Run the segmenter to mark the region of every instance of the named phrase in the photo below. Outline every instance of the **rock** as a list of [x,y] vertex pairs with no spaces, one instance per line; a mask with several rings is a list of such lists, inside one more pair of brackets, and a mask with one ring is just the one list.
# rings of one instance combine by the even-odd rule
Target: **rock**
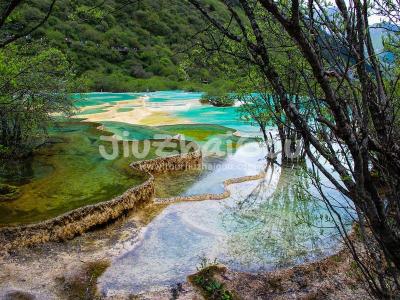
[[0,184],[0,202],[5,201],[9,201],[17,199],[20,195],[20,190],[18,187],[6,184]]

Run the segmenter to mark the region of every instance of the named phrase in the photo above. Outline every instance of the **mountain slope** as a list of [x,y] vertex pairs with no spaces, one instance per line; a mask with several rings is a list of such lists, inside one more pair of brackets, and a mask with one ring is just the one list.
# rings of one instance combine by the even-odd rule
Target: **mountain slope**
[[[184,51],[191,46],[192,37],[207,26],[206,22],[195,12],[192,7],[179,0],[144,0],[132,2],[113,0],[101,1],[97,7],[94,1],[84,0],[78,1],[58,0],[57,5],[47,23],[33,34],[30,38],[36,40],[41,39],[65,52],[76,67],[78,74],[86,76],[90,79],[91,88],[98,90],[142,90],[146,88],[157,89],[157,85],[171,83],[178,88],[184,83],[188,81],[198,84],[205,81],[210,82],[216,81],[221,72],[209,72],[209,66],[202,64],[185,68],[182,67],[185,59]],[[38,19],[45,14],[49,0],[41,1],[36,0],[25,4],[19,12],[22,19],[31,20]],[[208,0],[210,9],[218,11],[221,4],[214,0]]]

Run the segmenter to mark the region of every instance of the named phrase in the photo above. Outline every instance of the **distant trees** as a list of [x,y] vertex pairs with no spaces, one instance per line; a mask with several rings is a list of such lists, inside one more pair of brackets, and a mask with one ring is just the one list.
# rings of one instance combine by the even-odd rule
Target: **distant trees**
[[[11,18],[7,19],[6,25],[0,34],[0,44],[3,39],[16,36],[22,37],[27,40],[39,40],[46,41],[50,46],[62,50],[75,65],[77,76],[90,77],[92,83],[97,81],[93,76],[98,74],[108,80],[107,87],[110,91],[119,91],[126,88],[126,85],[109,77],[124,77],[124,82],[129,77],[145,79],[155,76],[161,77],[168,81],[180,82],[181,89],[187,81],[199,83],[206,79],[210,82],[218,80],[222,71],[214,72],[203,78],[203,73],[208,69],[204,66],[198,64],[187,73],[188,77],[181,77],[180,66],[185,57],[182,53],[187,49],[187,40],[205,25],[201,17],[193,15],[189,6],[182,5],[182,0],[140,0],[121,1],[111,0],[82,0],[78,1],[60,0],[31,0],[27,1],[13,0],[0,1],[0,7],[18,3]],[[34,30],[29,30],[39,23],[43,25]],[[139,70],[136,66],[142,66],[143,72]],[[217,0],[210,0],[218,4]],[[116,72],[115,76],[109,75]],[[219,7],[215,6],[217,12]],[[97,86],[93,85],[92,90]]]
[[[304,141],[307,155],[314,165],[315,178],[318,186],[318,173],[322,173],[338,191],[354,203],[360,229],[359,240],[363,242],[361,250],[348,235],[337,214],[337,225],[373,295],[379,298],[398,298],[400,283],[400,135],[398,106],[399,100],[399,75],[394,65],[384,66],[377,56],[371,42],[369,18],[380,5],[383,15],[398,22],[399,1],[375,1],[357,0],[349,2],[337,0],[329,6],[326,2],[317,0],[303,1],[239,0],[240,9],[230,1],[221,1],[230,17],[230,22],[225,22],[209,9],[206,3],[200,0],[188,0],[213,27],[213,33],[207,32],[213,49],[242,61],[258,69],[259,73],[271,87],[281,111]],[[298,66],[296,57],[288,58],[293,67],[292,74],[305,89],[306,97],[298,97],[292,93],[292,87],[286,79],[288,74],[279,68],[276,53],[281,53],[292,47],[298,50],[304,63]],[[327,205],[335,216],[334,200],[323,196]],[[270,45],[271,35],[274,41],[280,41],[279,45]]]

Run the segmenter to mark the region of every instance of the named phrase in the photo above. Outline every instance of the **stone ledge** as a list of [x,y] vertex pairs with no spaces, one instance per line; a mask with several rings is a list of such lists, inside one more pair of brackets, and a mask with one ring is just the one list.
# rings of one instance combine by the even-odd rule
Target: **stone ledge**
[[95,227],[109,222],[118,218],[127,212],[138,208],[142,205],[151,201],[154,197],[155,190],[153,173],[177,170],[182,170],[201,167],[202,163],[202,154],[196,144],[197,148],[192,152],[137,162],[131,164],[130,167],[146,173],[148,178],[144,183],[128,190],[124,193],[111,200],[79,208],[49,220],[34,224],[12,227],[6,227],[0,228],[0,252],[50,241],[57,241],[71,239]]
[[230,185],[250,181],[261,179],[265,177],[265,172],[263,171],[258,174],[249,176],[245,176],[236,178],[228,179],[223,182],[224,188],[224,192],[217,194],[210,194],[212,193],[194,195],[188,196],[182,196],[167,198],[158,198],[154,199],[154,202],[159,203],[167,203],[184,202],[193,201],[216,200],[222,200],[228,198],[231,194],[227,187]]
[[111,221],[119,217],[128,211],[137,207],[149,201],[154,196],[154,178],[152,175],[148,180],[140,185],[130,189],[123,194],[111,200],[92,205],[85,206],[71,211],[67,213],[49,220],[34,224],[14,227],[8,227],[0,228],[0,251],[12,249],[50,241],[56,241],[70,239],[87,231],[94,227]]

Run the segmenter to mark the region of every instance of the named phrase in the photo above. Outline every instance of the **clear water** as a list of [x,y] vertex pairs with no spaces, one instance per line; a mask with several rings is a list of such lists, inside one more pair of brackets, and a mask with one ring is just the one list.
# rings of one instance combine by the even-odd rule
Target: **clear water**
[[[123,193],[128,189],[142,183],[147,179],[145,175],[134,171],[128,166],[131,162],[139,159],[131,156],[125,158],[122,154],[123,146],[119,147],[120,152],[115,160],[107,160],[100,155],[99,146],[104,146],[107,152],[111,153],[111,143],[99,141],[100,136],[110,134],[96,129],[99,124],[79,122],[75,121],[60,123],[49,131],[50,138],[47,144],[35,151],[34,156],[28,159],[15,161],[0,161],[0,182],[18,186],[21,192],[19,197],[14,200],[0,202],[0,227],[32,223],[45,220],[83,206],[109,200]],[[200,174],[195,172],[190,174],[181,172],[176,174],[170,184],[174,185],[175,180],[182,189],[186,186]],[[157,148],[152,144],[148,155],[142,159],[150,159],[156,157],[155,151]],[[187,176],[189,180],[181,180]]]
[[[99,280],[99,287],[102,294],[125,293],[137,294],[144,291],[164,288],[185,280],[186,276],[194,272],[202,258],[215,259],[233,269],[254,272],[292,265],[322,257],[331,253],[337,247],[336,233],[329,215],[321,202],[316,199],[317,193],[304,171],[305,166],[293,168],[268,168],[265,179],[230,186],[231,196],[226,200],[179,203],[168,206],[143,230],[140,242],[116,259]],[[28,163],[3,169],[0,181],[22,186],[24,198],[9,203],[0,203],[0,225],[28,223],[48,218],[80,206],[109,199],[113,196],[142,181],[141,177],[132,177],[127,168],[130,158],[109,162],[103,161],[98,154],[98,132],[87,124],[78,123],[74,128],[64,127],[58,130],[54,137],[59,140]],[[232,139],[232,129],[257,135],[258,129],[242,121],[236,107],[218,108],[199,104],[200,93],[189,93],[181,91],[169,91],[150,93],[122,94],[98,93],[74,95],[80,108],[108,103],[111,107],[114,102],[134,99],[144,95],[150,96],[146,104],[189,120],[195,124],[151,127],[131,125],[115,122],[102,122],[111,133],[121,135],[125,131],[129,131],[129,138],[141,140],[151,138],[156,134],[182,134],[204,145],[213,137],[218,136],[224,139]],[[161,176],[159,182],[159,195],[167,196],[222,192],[224,179],[256,174],[264,168],[265,149],[260,148],[257,143],[248,143],[234,149],[231,154],[216,158],[212,157],[206,158],[206,170],[202,172],[179,172]],[[326,192],[341,205],[348,205],[344,199],[327,185]],[[91,113],[99,112],[97,107]],[[343,219],[351,218],[343,214]]]
[[140,94],[128,93],[82,93],[78,94],[72,94],[71,97],[76,101],[75,105],[80,108],[88,106],[101,105],[108,103],[112,105],[113,102],[136,99]]
[[94,108],[92,109],[88,109],[81,112],[79,112],[77,113],[78,117],[80,115],[97,114],[100,113],[105,112],[108,110],[104,108]]
[[197,92],[188,92],[177,90],[175,91],[160,91],[148,93],[138,93],[141,95],[146,95],[150,97],[149,101],[152,102],[164,102],[170,103],[177,100],[196,100],[200,99],[203,93]]
[[128,189],[143,182],[145,178],[142,174],[134,173],[128,166],[133,158],[125,158],[121,155],[114,161],[104,159],[99,152],[99,145],[110,146],[99,141],[99,136],[104,133],[96,130],[96,124],[73,122],[69,123],[62,123],[51,130],[49,143],[39,148],[31,159],[15,161],[0,161],[0,183],[6,183],[18,186],[21,191],[20,197],[12,201],[0,202],[0,226],[5,226],[32,223],[48,219],[82,206],[108,200],[123,193]]
[[[292,265],[322,257],[331,253],[337,247],[336,230],[332,228],[332,221],[324,206],[314,197],[318,194],[311,188],[310,179],[305,175],[304,166],[295,168],[268,168],[265,179],[230,186],[231,196],[223,201],[210,201],[178,203],[169,206],[144,229],[142,238],[138,244],[116,259],[99,280],[99,288],[104,295],[112,295],[116,293],[136,294],[146,291],[166,288],[186,280],[186,276],[194,273],[201,260],[205,258],[211,261],[215,259],[235,270],[254,272],[273,269],[279,267]],[[242,146],[235,154],[226,158],[218,170],[212,171],[188,188],[184,194],[218,192],[222,191],[222,179],[258,173],[264,165],[261,160],[265,154],[263,148],[253,157],[248,157],[249,147],[257,147],[256,143]],[[339,199],[335,193],[327,189],[331,196]]]
[[187,118],[194,121],[198,123],[210,123],[227,127],[232,128],[238,130],[242,132],[259,132],[258,128],[252,126],[247,122],[242,120],[239,112],[237,107],[215,107],[207,105],[203,105],[195,103],[195,104],[191,106],[189,110],[185,111],[181,111],[176,113],[177,116]]
[[191,195],[207,193],[219,193],[223,192],[223,181],[232,178],[255,175],[259,173],[263,165],[264,165],[265,149],[260,148],[258,143],[250,143],[240,147],[234,154],[230,155],[224,159],[213,160],[212,157],[205,161],[204,167],[206,171],[194,184],[187,188],[183,195]]
[[[119,293],[135,294],[150,290],[168,287],[185,280],[186,276],[196,271],[196,267],[204,257],[226,264],[233,269],[254,272],[293,265],[325,256],[333,252],[338,244],[332,220],[321,201],[316,198],[318,194],[304,170],[307,166],[292,168],[269,168],[265,179],[230,186],[231,196],[223,201],[209,201],[181,203],[170,205],[145,228],[140,242],[113,261],[112,265],[99,280],[99,286],[102,293],[108,295]],[[105,126],[113,133],[121,135],[125,131],[129,131],[129,136],[138,139],[150,138],[157,134],[180,133],[202,145],[215,136],[233,138],[227,132],[236,130],[252,136],[259,135],[259,130],[242,120],[237,107],[218,108],[198,103],[201,93],[189,93],[181,91],[168,91],[149,93],[127,94],[125,98],[147,96],[146,105],[187,120],[195,124],[151,127],[131,125],[113,122],[104,122]],[[181,195],[189,195],[205,193],[218,193],[223,191],[223,180],[230,178],[257,174],[264,166],[265,149],[261,149],[255,142],[237,148],[232,154],[216,159],[210,158],[206,159],[206,169],[194,180],[187,181],[188,187],[179,190]],[[346,200],[327,184],[325,188],[329,196],[337,201],[339,205],[347,205]],[[173,177],[163,177],[170,187],[180,184]],[[347,216],[343,213],[342,217],[351,223],[351,216]],[[94,95],[95,101],[100,101],[99,95]]]
[[169,92],[157,92],[146,94],[150,97],[149,102],[162,106],[167,104],[170,106],[177,104],[186,105],[184,109],[170,112],[175,116],[185,118],[193,122],[203,124],[213,124],[227,127],[244,132],[259,132],[258,128],[250,124],[242,119],[238,109],[238,107],[216,107],[199,103],[202,93],[194,93],[179,91],[171,91]]

